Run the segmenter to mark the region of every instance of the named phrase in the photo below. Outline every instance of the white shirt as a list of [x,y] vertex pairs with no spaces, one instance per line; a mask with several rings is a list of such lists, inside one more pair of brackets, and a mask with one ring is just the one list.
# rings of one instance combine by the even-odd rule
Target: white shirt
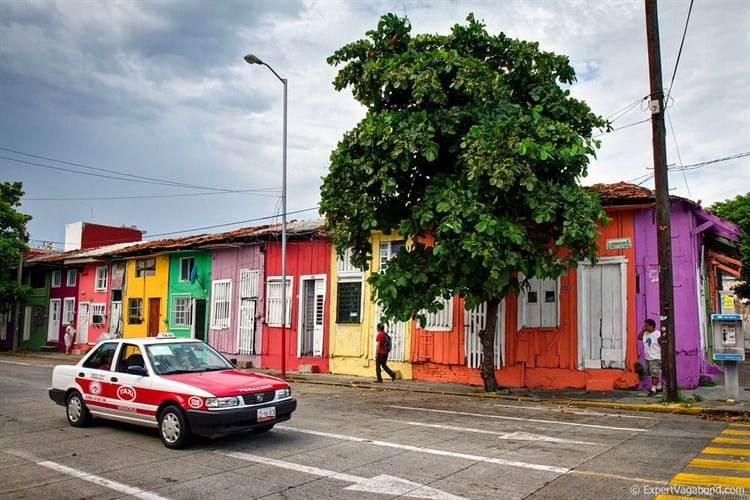
[[661,347],[659,343],[659,339],[661,334],[660,330],[656,330],[652,332],[644,332],[643,338],[644,350],[646,360],[661,360]]

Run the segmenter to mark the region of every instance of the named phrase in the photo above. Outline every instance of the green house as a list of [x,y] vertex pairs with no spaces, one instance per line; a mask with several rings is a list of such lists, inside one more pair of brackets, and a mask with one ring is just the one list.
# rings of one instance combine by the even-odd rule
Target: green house
[[170,332],[179,337],[194,338],[205,340],[208,322],[208,305],[211,275],[211,252],[195,250],[171,252],[170,255],[167,301],[167,312],[165,330]]

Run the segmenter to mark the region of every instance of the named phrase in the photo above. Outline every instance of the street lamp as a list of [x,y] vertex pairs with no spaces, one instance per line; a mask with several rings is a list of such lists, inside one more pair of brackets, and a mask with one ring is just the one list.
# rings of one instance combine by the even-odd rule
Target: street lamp
[[244,55],[244,60],[249,64],[257,64],[265,66],[272,72],[283,85],[283,150],[282,173],[282,191],[281,196],[282,228],[281,261],[282,283],[281,308],[281,377],[285,379],[286,373],[286,321],[287,309],[286,298],[287,294],[286,283],[286,246],[287,242],[286,227],[286,202],[287,168],[287,79],[280,76],[271,66],[252,54]]

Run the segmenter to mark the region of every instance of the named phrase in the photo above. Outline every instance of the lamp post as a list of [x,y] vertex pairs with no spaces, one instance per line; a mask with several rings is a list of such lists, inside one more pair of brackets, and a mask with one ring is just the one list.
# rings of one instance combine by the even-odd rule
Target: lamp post
[[287,168],[287,79],[280,76],[271,66],[252,54],[244,55],[244,60],[249,64],[257,64],[265,66],[272,72],[283,85],[283,150],[282,173],[282,191],[281,195],[282,229],[281,260],[282,285],[281,302],[281,377],[285,379],[286,373],[286,323],[287,307],[286,300],[287,296],[286,281],[286,247],[287,243],[286,226],[286,202]]

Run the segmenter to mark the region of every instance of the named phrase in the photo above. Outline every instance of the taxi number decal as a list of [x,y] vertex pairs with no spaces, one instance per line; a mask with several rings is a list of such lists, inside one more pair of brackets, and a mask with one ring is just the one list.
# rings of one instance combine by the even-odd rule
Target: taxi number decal
[[136,398],[136,391],[134,387],[130,386],[120,386],[117,390],[117,395],[119,399],[127,401],[134,401]]
[[198,408],[202,407],[203,403],[201,398],[195,396],[188,398],[188,405],[192,408]]

